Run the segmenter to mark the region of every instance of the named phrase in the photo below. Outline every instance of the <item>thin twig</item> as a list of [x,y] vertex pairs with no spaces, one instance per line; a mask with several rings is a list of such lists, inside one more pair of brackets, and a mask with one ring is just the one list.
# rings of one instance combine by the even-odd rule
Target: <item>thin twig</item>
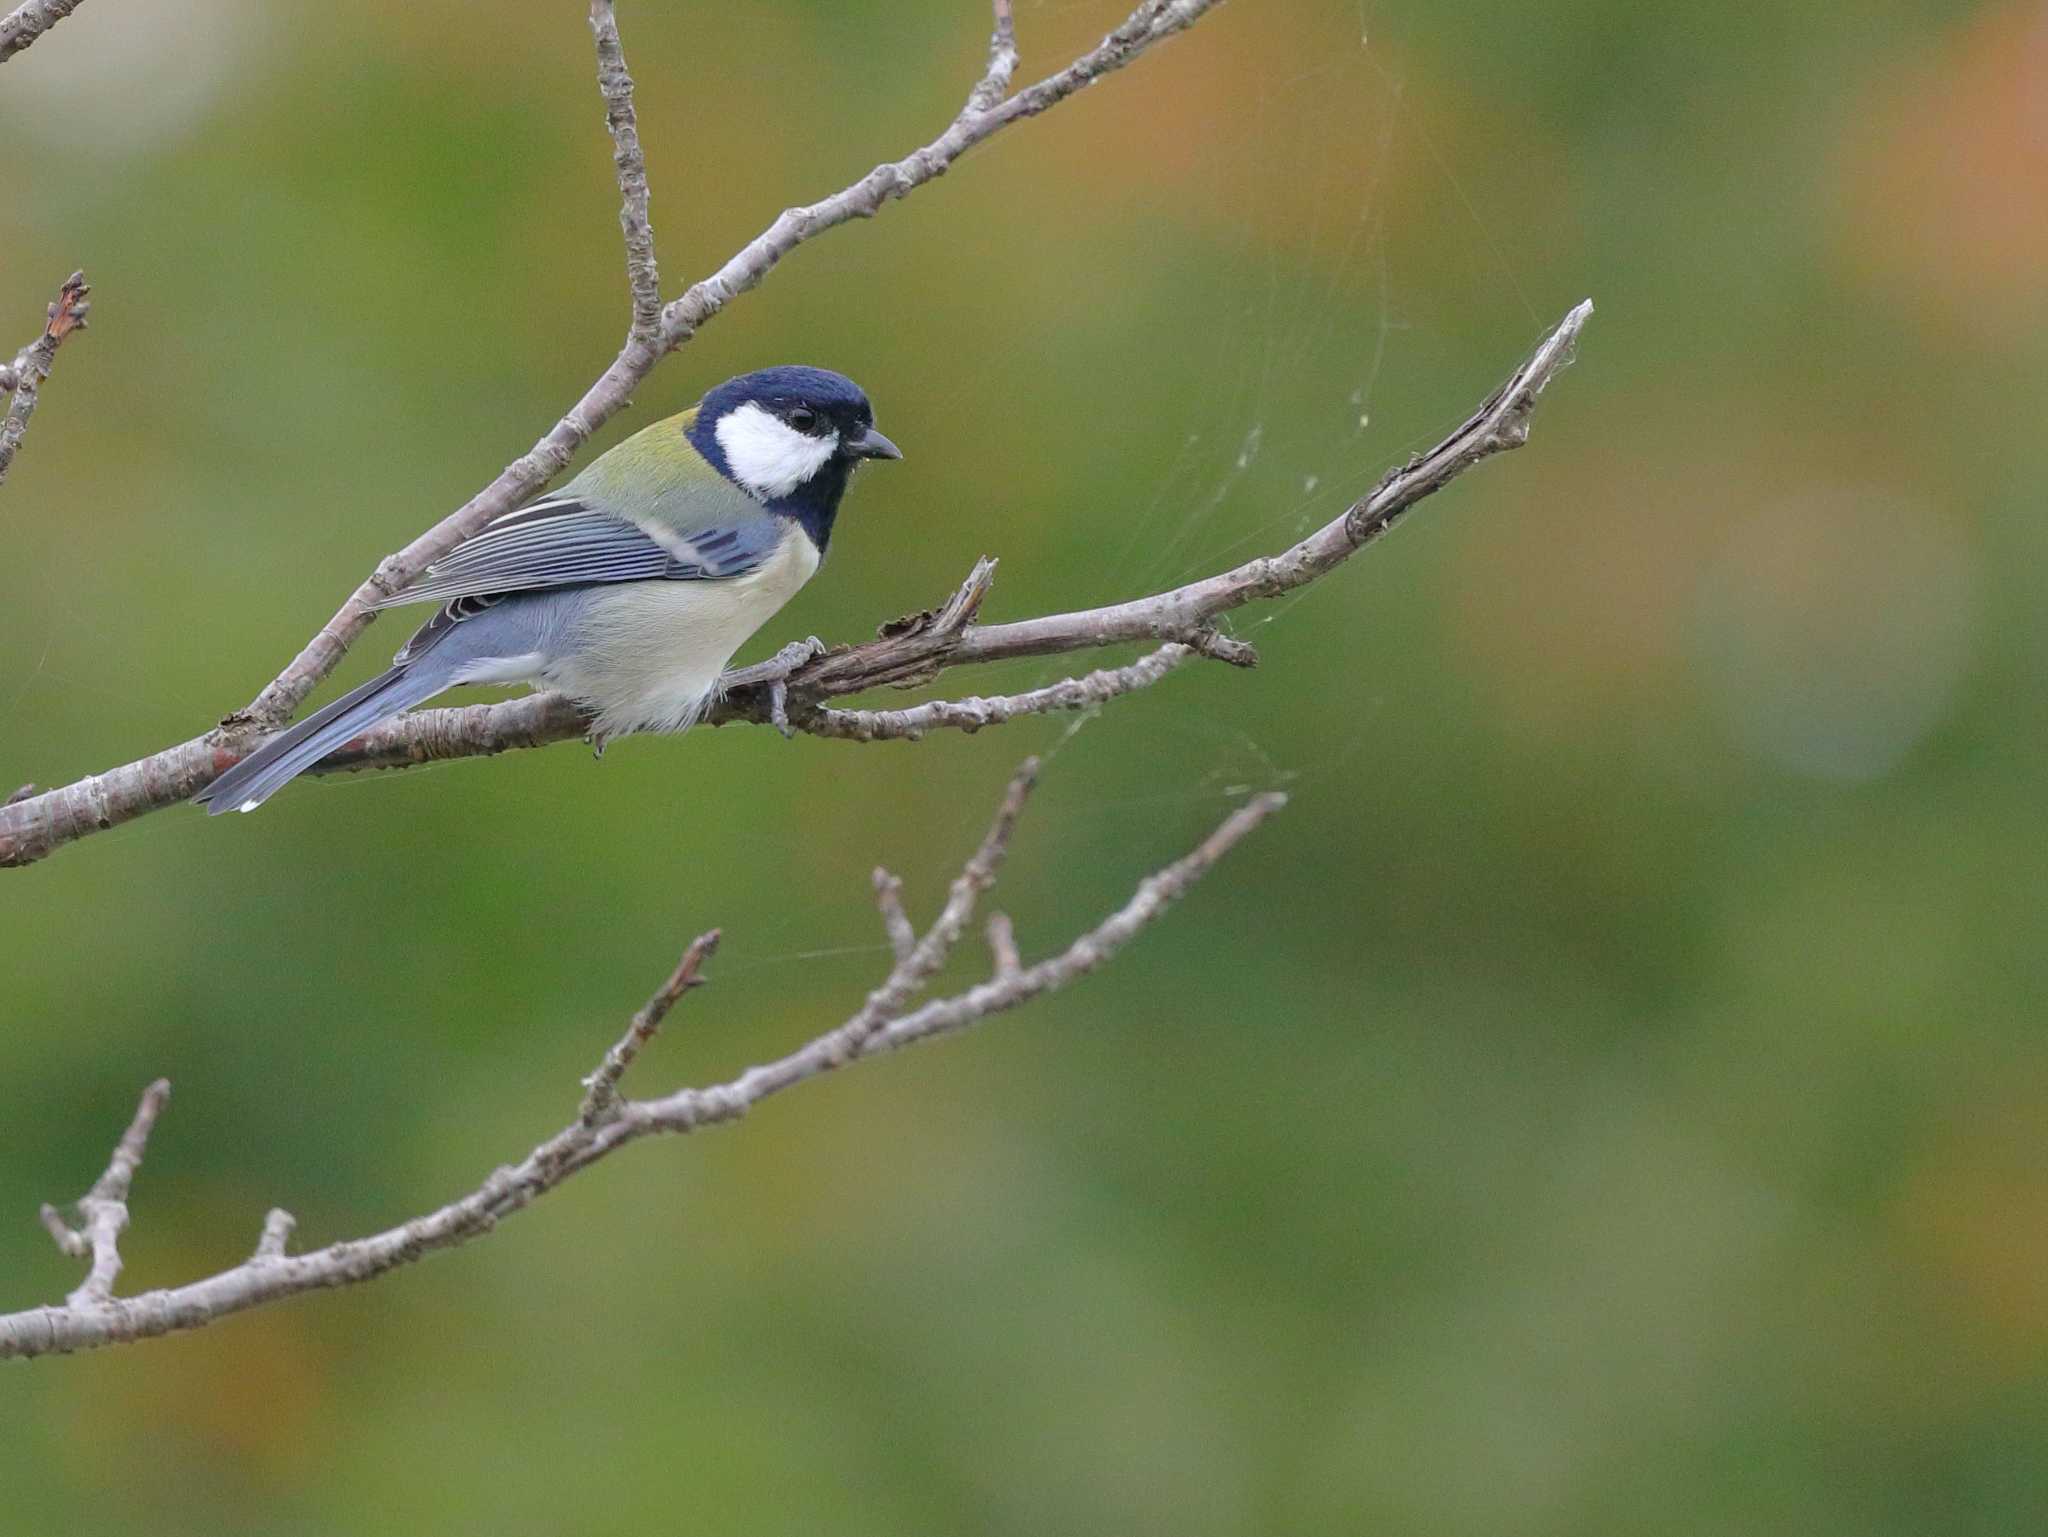
[[592,1127],[615,1114],[620,1101],[617,1085],[679,999],[705,980],[700,974],[703,962],[715,953],[721,938],[720,930],[711,929],[691,941],[671,975],[634,1016],[623,1036],[606,1054],[596,1070],[583,1081],[586,1092],[580,1110],[580,1121]]
[[1021,960],[1011,919],[1005,913],[998,911],[990,914],[985,925],[985,935],[990,948],[996,977],[1000,980],[1014,977],[1021,970]]
[[[285,722],[374,619],[377,605],[490,520],[519,506],[563,469],[593,433],[619,411],[666,353],[684,344],[802,243],[853,219],[867,218],[944,173],[963,155],[1014,122],[1042,113],[1191,26],[1220,0],[1141,0],[1121,25],[1063,69],[1012,95],[1005,95],[1014,67],[1014,39],[1006,5],[998,4],[989,65],[957,116],[936,139],[817,202],[788,209],[716,271],[661,309],[658,333],[648,337],[639,322],[646,277],[654,273],[651,228],[643,269],[635,252],[638,177],[630,177],[615,101],[631,108],[631,84],[615,32],[593,15],[628,239],[628,271],[635,298],[635,323],[614,361],[549,432],[460,508],[381,563],[255,699],[206,734],[0,812],[0,867],[31,863],[66,843],[187,799],[256,747],[265,734]],[[508,737],[478,738],[475,718],[432,726],[405,750],[410,759],[492,751],[580,733],[576,713],[556,705],[529,705],[527,714],[498,720]],[[772,722],[775,701],[764,688],[760,717]],[[618,55],[616,75],[606,65],[610,53]]]
[[[619,1099],[596,1121],[581,1113],[569,1126],[453,1203],[382,1232],[299,1255],[285,1253],[290,1217],[273,1210],[254,1254],[239,1265],[186,1285],[114,1300],[110,1289],[75,1292],[65,1304],[0,1315],[0,1359],[66,1353],[203,1327],[226,1316],[304,1292],[365,1282],[433,1252],[478,1238],[570,1177],[633,1141],[659,1133],[684,1133],[739,1118],[761,1100],[855,1061],[960,1030],[1061,988],[1100,966],[1169,908],[1226,853],[1285,802],[1279,794],[1258,795],[1230,815],[1191,853],[1140,882],[1131,898],[1052,957],[1028,967],[1018,962],[1006,922],[990,921],[994,975],[964,991],[901,1013],[899,1005],[920,987],[958,939],[977,895],[992,881],[1030,784],[1029,765],[1011,785],[990,832],[957,878],[944,912],[852,1019],[779,1059],[749,1069],[727,1082],[646,1100]],[[140,1113],[124,1143],[139,1159],[146,1118]],[[655,1000],[687,987],[688,956]],[[637,1049],[639,1018],[612,1055]],[[134,1167],[117,1151],[123,1184]]]
[[58,22],[74,12],[83,0],[27,0],[0,20],[0,63],[25,49]]
[[898,964],[908,961],[916,944],[916,931],[902,903],[902,880],[884,868],[878,866],[873,873],[873,884],[885,931]]
[[[974,623],[993,577],[994,564],[986,560],[938,612],[888,626],[876,641],[835,649],[799,669],[788,679],[789,719],[798,730],[835,735],[821,701],[891,685],[926,682],[951,666],[1011,657],[1062,654],[1133,641],[1187,642],[1223,614],[1252,601],[1274,598],[1317,580],[1390,529],[1409,509],[1484,458],[1524,442],[1537,397],[1565,366],[1592,308],[1589,300],[1573,309],[1472,417],[1436,447],[1389,473],[1374,490],[1295,546],[1193,583],[1121,604],[992,626]],[[0,810],[0,867],[32,863],[68,842],[186,799],[258,744],[251,738],[240,751],[208,736]],[[415,712],[387,721],[325,761],[324,770],[399,766],[534,747],[583,735],[590,723],[574,704],[557,694],[541,693],[492,705]],[[709,724],[770,721],[766,689],[727,691],[704,717]],[[1045,707],[1056,708],[1062,685],[1054,684]],[[954,724],[941,709],[927,723]]]
[[800,729],[819,736],[867,742],[888,739],[916,740],[932,729],[948,728],[970,733],[1026,715],[1085,710],[1158,682],[1195,654],[1189,646],[1171,642],[1127,666],[1096,671],[1016,695],[933,701],[904,709],[875,711],[815,709],[794,722]]
[[1002,102],[1008,94],[1019,59],[1015,36],[1011,0],[992,0],[993,28],[989,46],[989,60],[985,73],[970,93],[966,109],[976,113],[986,113]]
[[129,1221],[127,1199],[134,1175],[141,1164],[150,1134],[171,1092],[168,1080],[158,1079],[144,1091],[130,1125],[119,1140],[104,1172],[77,1204],[81,1222],[77,1230],[67,1226],[53,1206],[41,1207],[40,1218],[61,1251],[72,1258],[90,1258],[88,1277],[67,1297],[67,1308],[97,1308],[110,1304],[113,1286],[123,1266],[118,1242]]
[[661,299],[653,232],[649,210],[650,196],[645,159],[638,137],[633,83],[626,66],[612,0],[591,0],[589,16],[596,43],[600,92],[606,107],[606,122],[614,144],[614,159],[622,202],[620,220],[624,237],[632,316],[628,340],[651,347],[659,342]]
[[283,1259],[289,1239],[296,1226],[296,1218],[284,1208],[273,1208],[268,1212],[252,1256],[253,1260]]
[[1156,596],[1087,611],[999,625],[981,626],[961,638],[960,661],[988,661],[1152,638],[1164,632],[1201,626],[1250,601],[1278,597],[1310,583],[1392,529],[1407,511],[1483,459],[1526,443],[1532,413],[1543,389],[1571,362],[1577,339],[1593,308],[1590,299],[1575,306],[1466,422],[1431,449],[1395,469],[1341,515],[1289,549]]
[[894,1022],[866,1044],[863,1056],[899,1047],[958,1030],[1052,992],[1103,966],[1136,935],[1157,919],[1238,842],[1286,804],[1287,796],[1277,791],[1253,796],[1186,857],[1143,881],[1123,908],[1074,941],[1056,957],[981,984],[955,996],[934,1001]]
[[86,1258],[91,1251],[85,1236],[67,1223],[55,1206],[45,1203],[39,1208],[39,1219],[61,1253],[70,1258]]
[[1018,820],[1036,783],[1040,764],[1036,757],[1026,759],[1010,783],[983,842],[952,883],[946,903],[932,925],[899,959],[884,982],[870,993],[854,1016],[824,1039],[831,1042],[832,1066],[852,1060],[876,1032],[898,1018],[946,961],[970,919],[979,896],[994,884]]
[[232,739],[282,723],[329,673],[375,616],[375,604],[405,587],[426,567],[498,515],[513,510],[561,471],[590,435],[622,407],[664,354],[687,342],[740,295],[760,283],[786,255],[810,239],[851,220],[870,217],[945,172],[964,154],[1014,122],[1041,113],[1137,58],[1160,41],[1190,26],[1220,0],[1144,0],[1101,43],[1056,73],[984,110],[972,94],[952,123],[935,139],[898,161],[883,163],[854,183],[816,202],[786,210],[713,274],[698,282],[662,309],[658,336],[631,335],[609,367],[547,435],[459,509],[378,566],[319,632],[246,709],[224,723]]
[[45,327],[40,335],[20,352],[10,366],[0,367],[0,391],[11,391],[12,399],[0,424],[0,481],[4,481],[38,401],[40,386],[51,372],[58,349],[69,335],[87,326],[90,288],[82,272],[74,272],[62,285],[57,299],[47,307]]

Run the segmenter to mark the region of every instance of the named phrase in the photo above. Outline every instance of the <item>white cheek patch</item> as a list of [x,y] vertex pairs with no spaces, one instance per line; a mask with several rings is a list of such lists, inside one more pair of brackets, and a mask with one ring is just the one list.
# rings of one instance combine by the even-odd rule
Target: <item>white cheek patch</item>
[[736,480],[764,501],[784,497],[812,478],[836,454],[840,441],[835,433],[818,438],[801,433],[751,401],[731,411],[716,423],[715,434]]

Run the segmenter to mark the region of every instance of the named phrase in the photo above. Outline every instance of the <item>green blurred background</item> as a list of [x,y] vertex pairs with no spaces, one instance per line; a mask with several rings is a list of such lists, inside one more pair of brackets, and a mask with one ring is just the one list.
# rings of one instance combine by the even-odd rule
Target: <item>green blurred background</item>
[[[801,359],[853,372],[909,458],[861,479],[827,570],[747,654],[808,633],[853,640],[1000,555],[993,618],[1113,600],[1280,547],[1463,416],[1573,301],[1600,307],[1526,450],[1461,479],[1397,537],[1297,600],[1241,616],[1262,670],[1197,667],[1096,717],[869,747],[732,729],[298,786],[249,819],[169,811],[0,879],[0,1307],[57,1298],[76,1281],[33,1213],[84,1188],[149,1077],[178,1086],[140,1181],[127,1282],[169,1285],[240,1259],[277,1202],[312,1245],[382,1227],[456,1194],[566,1121],[586,1070],[696,929],[726,927],[713,978],[634,1074],[640,1092],[724,1074],[835,1023],[885,970],[866,874],[886,860],[927,915],[1021,756],[1051,757],[999,896],[1032,954],[1060,945],[1257,788],[1286,788],[1292,807],[1104,975],[970,1036],[801,1089],[734,1129],[630,1151],[478,1244],[362,1290],[293,1301],[178,1340],[0,1370],[0,1530],[596,1532],[650,1524],[748,1532],[2008,1533],[2048,1528],[2048,1054],[2042,1039],[2043,366],[2048,364],[2048,10],[2039,4],[1712,7],[1240,0],[1115,80],[997,142],[883,217],[810,244],[655,376],[606,443],[747,366]],[[0,777],[58,783],[186,737],[249,698],[373,565],[528,447],[610,358],[626,317],[612,174],[581,5],[91,3],[0,74],[0,341],[18,346],[73,265],[95,282],[92,331],[66,349],[0,503]],[[987,17],[973,0],[648,6],[622,6],[670,295],[774,217],[935,133],[979,67]],[[1019,0],[1028,76],[1095,40],[1121,6]],[[1034,662],[949,679],[985,692],[1058,676]],[[342,674],[367,675],[406,633],[387,620]]]

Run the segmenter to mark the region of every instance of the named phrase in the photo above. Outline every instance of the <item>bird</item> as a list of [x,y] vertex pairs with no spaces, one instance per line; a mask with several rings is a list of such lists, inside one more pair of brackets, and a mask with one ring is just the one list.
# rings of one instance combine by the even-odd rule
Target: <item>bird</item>
[[[901,459],[899,448],[877,428],[866,393],[844,374],[810,366],[776,366],[740,375],[707,392],[696,406],[647,427],[604,453],[559,490],[497,517],[375,607],[435,601],[443,605],[398,651],[391,668],[296,723],[220,774],[193,799],[213,813],[255,810],[286,784],[363,731],[461,683],[528,684],[561,690],[591,714],[593,744],[633,732],[680,732],[700,717],[732,655],[810,579],[825,556],[850,475],[864,461]],[[819,648],[806,641],[777,655],[783,673]]]

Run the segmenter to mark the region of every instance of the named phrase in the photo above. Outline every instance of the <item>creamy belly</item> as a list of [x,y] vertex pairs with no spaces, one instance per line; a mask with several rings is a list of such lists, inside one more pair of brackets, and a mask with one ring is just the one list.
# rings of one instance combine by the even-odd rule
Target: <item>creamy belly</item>
[[678,732],[696,721],[715,682],[737,650],[804,585],[817,568],[819,556],[811,541],[792,524],[774,555],[752,574],[723,580],[635,582],[593,591],[566,655],[549,659],[542,680],[587,704],[597,715],[593,733],[599,740],[636,731]]

